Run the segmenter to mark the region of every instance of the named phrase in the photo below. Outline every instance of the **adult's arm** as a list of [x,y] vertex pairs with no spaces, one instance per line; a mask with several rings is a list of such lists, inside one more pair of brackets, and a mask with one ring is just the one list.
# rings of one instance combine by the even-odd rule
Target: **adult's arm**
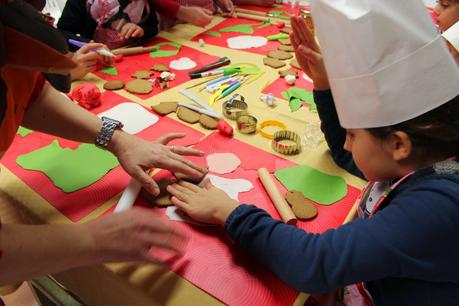
[[[141,182],[147,190],[153,194],[159,194],[159,188],[152,178],[145,173],[144,169],[155,168],[167,169],[176,172],[180,172],[193,177],[200,177],[208,170],[204,167],[196,164],[186,159],[181,155],[202,155],[202,152],[192,149],[176,146],[166,146],[167,141],[177,137],[166,137],[166,142],[150,142],[120,130],[116,130],[107,148],[116,156],[125,170],[132,176]],[[90,112],[78,106],[47,83],[39,96],[26,111],[23,122],[23,126],[38,131],[80,142],[93,143],[102,125],[102,120]]]

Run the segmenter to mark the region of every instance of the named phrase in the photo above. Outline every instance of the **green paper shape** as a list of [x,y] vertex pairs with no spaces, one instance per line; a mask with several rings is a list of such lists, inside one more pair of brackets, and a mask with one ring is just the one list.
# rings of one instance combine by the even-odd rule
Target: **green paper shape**
[[32,133],[33,133],[33,131],[24,127],[20,126],[18,129],[16,134],[18,134],[22,136],[23,137],[24,137]]
[[268,14],[274,17],[282,19],[290,19],[290,16],[287,15],[286,16],[284,11],[272,10],[271,10]]
[[302,107],[302,101],[300,99],[296,98],[293,98],[289,100],[289,105],[291,112],[294,112],[298,110]]
[[220,37],[222,36],[220,32],[216,31],[210,31],[203,33],[209,35],[216,37]]
[[266,21],[261,24],[257,26],[257,29],[263,29],[263,28],[271,26],[272,24],[270,20]]
[[299,99],[305,103],[309,105],[309,110],[312,112],[317,112],[317,108],[315,103],[314,101],[313,94],[306,90],[298,87],[290,87],[287,92],[284,91],[281,93],[283,97],[291,102],[292,99]]
[[117,76],[118,74],[117,68],[113,66],[106,66],[108,67],[104,67],[99,70],[101,72],[108,75]]
[[100,179],[112,169],[119,165],[118,159],[108,151],[103,150],[91,144],[82,144],[75,150],[60,147],[58,140],[54,140],[50,145],[17,157],[16,162],[25,169],[38,171],[42,172],[51,179],[55,186],[68,193],[84,188],[94,183]]
[[288,39],[289,37],[289,35],[285,33],[280,33],[272,35],[266,37],[267,40],[270,41],[284,39]]
[[[157,44],[154,46],[158,48],[153,50],[150,53],[150,57],[155,58],[160,58],[174,56],[178,54],[181,48],[181,44],[180,44],[173,42],[165,42]],[[175,50],[163,50],[159,49],[163,46],[172,46],[176,48]]]
[[327,174],[310,167],[304,165],[300,165],[279,170],[275,172],[275,176],[282,184],[285,187],[290,191],[296,190],[302,192],[304,196],[319,204],[326,205],[330,205],[344,198],[348,193],[346,181],[341,177]]
[[252,34],[254,33],[253,26],[257,25],[255,24],[239,24],[241,25],[237,25],[223,28],[220,29],[220,32],[235,32],[239,33]]
[[284,7],[280,4],[274,4],[273,7],[276,8],[282,8]]

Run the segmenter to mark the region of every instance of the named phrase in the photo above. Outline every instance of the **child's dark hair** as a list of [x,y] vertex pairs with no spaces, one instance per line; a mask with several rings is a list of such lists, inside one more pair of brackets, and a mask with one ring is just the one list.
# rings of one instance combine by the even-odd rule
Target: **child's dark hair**
[[459,95],[437,108],[407,121],[394,125],[386,127],[366,129],[374,136],[383,139],[387,138],[390,134],[396,131],[401,131],[408,134],[413,145],[412,156],[415,163],[422,163],[432,158],[449,157],[454,157],[459,156]]

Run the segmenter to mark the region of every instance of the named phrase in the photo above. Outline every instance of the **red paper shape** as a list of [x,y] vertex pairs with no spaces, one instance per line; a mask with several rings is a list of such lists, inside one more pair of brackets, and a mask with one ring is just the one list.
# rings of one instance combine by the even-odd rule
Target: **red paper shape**
[[[16,163],[17,156],[24,154],[43,147],[52,142],[56,137],[36,132],[24,137],[17,135],[12,145],[2,159],[3,164],[18,177],[59,211],[73,222],[77,222],[114,196],[125,189],[131,177],[119,166],[110,171],[101,179],[95,183],[87,187],[71,193],[65,193],[54,185],[46,175],[39,171],[25,170]],[[162,117],[156,124],[138,133],[139,137],[150,140],[154,140],[166,133],[171,132],[185,132],[187,137],[171,142],[174,145],[189,145],[197,143],[204,135],[200,132],[167,117]],[[106,92],[102,94],[102,105],[93,110],[94,113],[99,113],[105,111],[122,102],[130,102],[125,98],[112,92]],[[79,146],[79,143],[58,138],[62,147],[66,147],[74,149]]]
[[[232,242],[221,227],[198,226],[182,222],[174,221],[174,227],[186,233],[189,238],[183,257],[173,260],[166,252],[152,251],[175,272],[224,303],[230,305],[292,305],[298,295],[296,291],[290,288],[274,276],[270,271],[259,264]],[[239,194],[239,199],[241,203],[253,204],[265,210],[274,218],[280,220],[279,216],[264,188],[258,178],[256,170],[260,167],[266,167],[272,172],[276,170],[295,165],[294,163],[237,140],[224,137],[214,132],[197,144],[195,148],[206,151],[206,155],[216,153],[231,152],[237,155],[241,160],[241,166],[234,172],[219,176],[227,178],[242,178],[250,181],[254,186],[251,191]],[[296,226],[313,233],[319,233],[331,228],[337,228],[344,220],[360,192],[358,189],[348,185],[348,193],[345,198],[330,206],[317,205],[319,212],[316,218],[307,222],[298,222]],[[154,208],[166,221],[165,208]],[[149,207],[140,196],[134,204]],[[155,178],[171,176],[166,172],[159,173]],[[205,156],[193,159],[205,163]],[[281,184],[277,183],[282,192],[287,192]]]
[[[172,60],[176,60],[182,57],[188,57],[196,62],[197,66],[188,70],[180,70],[170,69],[170,72],[175,73],[176,77],[174,80],[169,82],[169,87],[164,89],[154,86],[153,91],[148,94],[134,94],[143,99],[149,98],[163,91],[181,84],[190,80],[188,75],[188,71],[208,64],[216,61],[220,58],[202,52],[198,50],[182,45],[180,50],[177,55],[168,57],[152,58],[149,53],[140,54],[136,55],[124,56],[122,61],[115,63],[115,65],[118,71],[118,75],[114,76],[103,73],[100,71],[95,71],[94,74],[103,79],[108,81],[113,80],[121,80],[126,83],[135,79],[130,76],[139,70],[149,70],[155,64],[164,64],[168,66]],[[156,38],[147,44],[149,46],[164,42],[169,42],[168,40],[161,38]],[[161,72],[154,72],[151,78],[153,83],[155,78],[159,76]],[[173,50],[177,49],[166,45],[160,48],[165,50],[169,49]]]

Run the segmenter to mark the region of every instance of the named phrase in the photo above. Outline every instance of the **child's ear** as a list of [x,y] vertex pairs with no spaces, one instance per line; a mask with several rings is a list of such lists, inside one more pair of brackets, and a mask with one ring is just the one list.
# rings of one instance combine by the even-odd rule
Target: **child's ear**
[[396,131],[391,134],[388,140],[388,143],[391,151],[392,157],[395,161],[401,161],[407,159],[411,155],[412,151],[412,143],[410,138],[408,134],[404,132],[400,131]]

